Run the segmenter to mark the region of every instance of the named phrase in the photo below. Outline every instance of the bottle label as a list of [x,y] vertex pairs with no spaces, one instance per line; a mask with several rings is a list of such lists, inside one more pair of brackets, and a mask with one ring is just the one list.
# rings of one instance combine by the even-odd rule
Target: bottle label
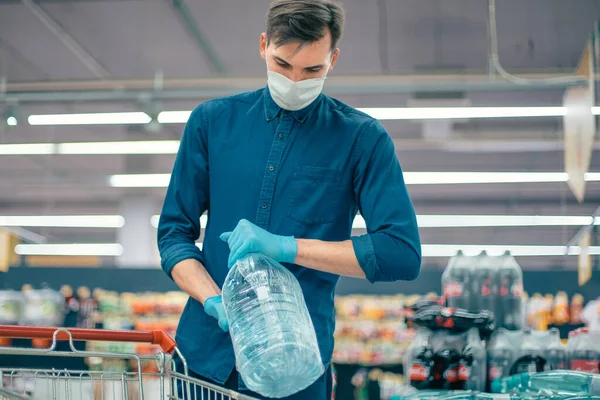
[[501,284],[500,293],[501,296],[506,296],[510,294],[511,295],[515,297],[521,297],[523,292],[522,284],[518,282],[516,282],[509,286],[509,282],[508,279],[504,279]]
[[522,284],[518,283],[514,283],[511,287],[511,292],[513,296],[517,297],[521,297],[523,292]]
[[467,381],[469,378],[471,373],[470,368],[470,367],[462,363],[459,365],[458,372],[458,380],[463,381]]
[[449,368],[444,372],[443,376],[445,381],[449,383],[453,383],[458,382],[459,378],[459,376],[458,367],[453,367]]
[[444,317],[440,315],[437,315],[435,319],[436,325],[440,328],[452,329],[455,325],[454,320],[452,317]]
[[444,286],[444,297],[452,297],[461,296],[463,293],[463,286],[461,283],[457,282],[450,282],[445,285]]
[[571,369],[576,371],[587,372],[596,374],[600,373],[599,366],[599,362],[596,360],[571,360]]
[[428,379],[430,374],[429,368],[427,368],[421,364],[419,363],[414,363],[411,367],[409,373],[409,377],[411,381],[424,381]]
[[490,363],[489,367],[488,376],[490,381],[495,380],[493,379],[501,378],[503,375],[503,371],[502,367],[498,366],[493,363]]
[[481,289],[481,295],[485,297],[486,297],[492,294],[491,283],[491,279],[488,278],[483,281]]

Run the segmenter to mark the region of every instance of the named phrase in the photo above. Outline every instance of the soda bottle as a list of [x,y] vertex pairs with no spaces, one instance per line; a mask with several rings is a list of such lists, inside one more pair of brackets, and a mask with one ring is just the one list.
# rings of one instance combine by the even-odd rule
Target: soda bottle
[[473,327],[478,328],[484,335],[492,331],[494,327],[493,315],[490,311],[484,310],[477,313],[470,313],[463,309],[456,309],[437,305],[433,305],[421,309],[411,317],[413,323],[419,326],[426,327],[433,330],[443,329],[457,332],[463,332]]
[[503,327],[509,330],[518,330],[523,329],[524,323],[522,295],[523,289],[523,283],[522,272],[520,267],[510,252],[506,252],[501,258],[502,262],[498,273],[499,287],[499,301],[497,307],[501,312],[501,317],[497,322],[497,327]]
[[486,252],[482,251],[480,255],[475,258],[476,267],[472,272],[472,279],[473,283],[472,290],[472,303],[471,310],[475,311],[486,310],[491,311],[495,317],[497,313],[496,308],[498,288],[497,269],[496,257],[489,257]]
[[430,341],[431,332],[425,329],[421,328],[417,332],[414,338],[406,352],[404,358],[404,368],[408,373],[408,378],[412,386],[420,390],[427,389],[430,387],[431,377],[431,373],[433,366],[433,352]]
[[570,313],[570,324],[575,325],[580,325],[582,322],[581,315],[582,317],[583,306],[584,300],[582,294],[575,294],[571,301],[569,313]]
[[574,338],[570,338],[569,342],[574,341],[573,345],[570,348],[570,365],[572,370],[592,373],[596,374],[600,374],[600,333],[596,332],[589,332],[587,328],[580,328],[578,334],[574,334]]
[[545,371],[552,370],[559,370],[567,368],[567,363],[566,350],[561,340],[559,330],[556,328],[551,328],[548,332],[548,340],[544,342],[548,345],[547,346],[545,352],[546,364],[544,368]]
[[561,291],[557,293],[554,299],[554,303],[552,313],[552,320],[555,325],[563,325],[569,322],[569,308],[568,297],[565,291]]
[[459,389],[461,383],[458,378],[458,373],[460,358],[460,353],[454,349],[442,348],[434,354],[433,358],[434,362],[432,372],[431,388],[434,389],[455,390]]
[[488,367],[488,384],[495,379],[509,376],[513,363],[517,357],[517,350],[520,346],[522,335],[522,331],[511,331],[501,328],[492,335],[487,349]]
[[486,376],[486,350],[480,338],[479,332],[476,328],[472,328],[467,333],[466,344],[462,353],[458,371],[458,376],[461,383],[461,389],[481,391],[485,390]]
[[471,281],[472,257],[465,256],[460,250],[456,256],[452,257],[442,275],[442,284],[443,296],[448,307],[469,310],[471,306],[471,289],[470,285]]
[[543,347],[546,336],[546,332],[529,330],[529,329],[523,332],[523,337],[520,348],[517,353],[519,358],[514,362],[509,374],[512,375],[519,374],[525,372],[532,373],[544,371],[546,364],[546,360]]

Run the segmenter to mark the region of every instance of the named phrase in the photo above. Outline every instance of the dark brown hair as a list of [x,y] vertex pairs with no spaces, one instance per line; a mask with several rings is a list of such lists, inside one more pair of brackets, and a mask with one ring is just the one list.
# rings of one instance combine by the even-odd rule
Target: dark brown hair
[[332,50],[336,48],[338,43],[342,36],[344,25],[344,10],[340,4],[331,0],[276,0],[271,3],[266,15],[266,27],[267,43],[273,42],[277,47],[292,42],[298,42],[302,45],[320,40],[325,36],[325,28],[328,28],[331,34],[331,40]]

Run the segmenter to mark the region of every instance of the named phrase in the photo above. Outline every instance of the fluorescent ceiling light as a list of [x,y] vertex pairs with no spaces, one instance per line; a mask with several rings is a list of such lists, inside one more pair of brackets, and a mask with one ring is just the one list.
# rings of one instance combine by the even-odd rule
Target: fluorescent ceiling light
[[109,185],[113,187],[167,187],[170,180],[170,174],[123,174],[119,175],[113,175],[109,177]]
[[[567,173],[561,172],[404,172],[404,180],[407,185],[431,185],[454,184],[485,184],[508,183],[545,183],[568,182],[568,177]],[[170,174],[122,174],[109,176],[109,184],[114,187],[167,187],[170,180]],[[585,180],[589,182],[593,182],[600,181],[600,173],[586,173]]]
[[[416,120],[439,119],[465,119],[488,118],[514,118],[537,117],[558,117],[566,115],[567,111],[566,107],[373,107],[369,108],[358,108],[358,110],[363,112],[374,118],[381,120]],[[162,111],[158,117],[158,122],[163,123],[186,123],[192,111]],[[600,114],[600,107],[592,107],[592,112],[595,116]]]
[[[570,247],[567,253],[567,246],[539,245],[470,245],[448,244],[437,244],[435,245],[422,245],[422,253],[423,257],[450,257],[455,255],[460,250],[466,255],[476,255],[484,251],[491,255],[501,255],[509,250],[514,257],[528,256],[552,256],[575,255],[579,255],[582,249],[577,246]],[[600,246],[588,247],[590,254],[595,255],[600,254]]]
[[20,244],[15,247],[15,253],[19,255],[34,255],[57,256],[121,256],[123,253],[123,248],[120,244],[114,243],[80,244],[75,243],[73,244]]
[[464,119],[487,118],[512,118],[535,117],[547,117],[564,116],[567,110],[563,107],[411,107],[397,108],[387,107],[385,108],[359,108],[358,110],[363,112],[379,120],[413,120],[436,119]]
[[179,140],[157,140],[155,141],[124,141],[102,142],[83,142],[61,143],[42,143],[20,144],[0,144],[0,155],[49,155],[53,154],[72,155],[112,155],[143,154],[176,154],[179,148]]
[[[486,118],[514,118],[537,117],[557,117],[566,115],[567,111],[566,107],[376,107],[372,108],[357,108],[361,111],[379,120],[414,120],[437,119],[463,119]],[[121,112],[117,113],[54,114],[38,115],[31,115],[28,120],[31,125],[86,125],[119,124],[145,124],[151,122],[152,118],[144,112]],[[158,114],[157,122],[165,124],[180,123],[186,123],[192,111],[188,110],[185,111],[164,111]],[[600,107],[592,107],[592,112],[595,116],[600,114]]]
[[179,140],[160,140],[158,141],[127,141],[105,142],[57,143],[57,153],[60,154],[82,155],[105,154],[176,154],[179,148]]
[[44,215],[42,216],[0,216],[0,226],[25,227],[48,227],[99,228],[119,228],[123,227],[125,222],[123,217],[119,215]]
[[[593,216],[548,216],[526,215],[417,215],[418,227],[424,228],[461,227],[507,227],[530,226],[580,226],[591,225],[594,220]],[[600,219],[596,218],[595,223],[596,225],[600,224]]]
[[186,123],[191,115],[191,111],[164,111],[158,114],[157,121],[160,123],[166,124],[173,123]]
[[[410,185],[471,184],[519,183],[543,183],[568,182],[568,174],[564,172],[404,172],[405,183]],[[586,181],[598,181],[600,178],[600,173],[588,173],[584,176]]]
[[18,120],[13,116],[9,116],[6,120],[7,125],[10,126],[17,126],[18,124]]
[[55,150],[55,145],[52,143],[33,143],[29,144],[0,144],[0,155],[45,155],[54,154]]
[[150,116],[143,112],[117,112],[115,113],[96,113],[74,114],[58,114],[36,115],[31,115],[28,119],[29,125],[94,125],[117,124],[144,124],[148,123],[152,120]]

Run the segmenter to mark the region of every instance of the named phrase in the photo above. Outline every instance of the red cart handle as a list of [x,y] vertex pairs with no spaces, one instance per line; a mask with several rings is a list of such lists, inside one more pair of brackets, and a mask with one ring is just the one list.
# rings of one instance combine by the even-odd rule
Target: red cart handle
[[91,329],[23,326],[0,325],[0,337],[11,338],[42,339],[53,339],[56,332],[56,340],[69,340],[70,336],[73,340],[96,341],[131,342],[142,343],[148,343],[160,346],[165,353],[172,353],[177,344],[165,331],[137,331],[115,330]]

